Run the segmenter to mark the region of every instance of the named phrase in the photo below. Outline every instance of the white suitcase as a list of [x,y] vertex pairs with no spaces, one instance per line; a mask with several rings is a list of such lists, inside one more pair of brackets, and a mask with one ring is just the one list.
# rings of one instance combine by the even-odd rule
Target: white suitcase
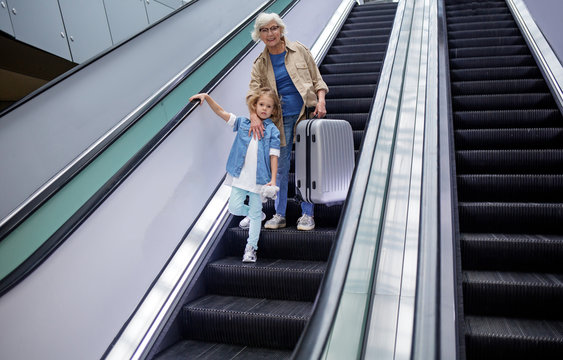
[[313,203],[330,205],[344,201],[347,194],[355,163],[353,136],[351,125],[346,120],[324,119],[301,120],[297,126],[295,148],[295,183],[305,201]]

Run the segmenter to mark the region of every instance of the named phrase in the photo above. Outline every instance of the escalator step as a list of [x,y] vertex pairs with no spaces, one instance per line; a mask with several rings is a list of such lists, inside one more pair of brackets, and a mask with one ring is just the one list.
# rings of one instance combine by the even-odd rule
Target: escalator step
[[236,257],[228,257],[220,259],[207,265],[204,271],[208,291],[213,294],[252,297],[263,297],[273,299],[277,299],[301,301],[313,301],[325,271],[326,263],[317,261],[270,259],[263,258],[258,250],[258,259],[256,263],[241,263],[242,253]]
[[388,15],[387,20],[382,20],[377,23],[378,24],[368,23],[357,22],[355,23],[346,23],[342,26],[342,30],[354,30],[371,29],[375,27],[380,28],[382,28],[391,29],[393,25],[393,17]]
[[459,174],[559,174],[563,174],[563,150],[559,149],[541,149],[539,150],[464,150],[456,151],[456,167]]
[[[350,62],[360,62],[381,61],[384,59],[385,53],[383,52],[366,52],[364,53],[337,54],[331,54],[326,56],[323,61],[323,64],[334,64]],[[332,91],[332,89],[329,90]]]
[[549,91],[545,82],[543,79],[509,79],[511,80],[493,81],[489,80],[479,81],[453,82],[451,84],[452,93],[456,95],[470,95],[501,94],[524,93],[548,93]]
[[[331,228],[327,229],[321,229],[317,227],[315,232],[306,232],[297,230],[295,227],[288,227],[276,230],[262,229],[260,235],[258,256],[265,258],[271,258],[320,261],[327,261],[329,256],[330,250],[336,236],[336,230]],[[248,230],[237,227],[227,229],[224,240],[228,242],[231,256],[238,256],[242,254],[248,237]]]
[[451,71],[451,81],[476,81],[480,80],[484,81],[489,80],[508,80],[516,78],[521,79],[536,79],[541,77],[541,73],[537,67],[533,66],[507,67],[469,69],[455,69]]
[[473,38],[451,39],[448,41],[450,48],[462,48],[485,47],[508,46],[521,45],[525,45],[524,39],[520,36],[506,36],[502,37],[493,37],[477,38]]
[[454,124],[456,128],[464,129],[485,128],[547,127],[554,127],[561,126],[562,117],[560,112],[556,109],[530,109],[525,111],[519,110],[499,110],[477,111],[464,111],[466,112],[456,111],[454,114]]
[[349,98],[345,99],[333,99],[329,102],[326,103],[326,107],[327,113],[355,112],[369,112],[371,108],[372,98]]
[[[450,13],[453,18],[453,16],[462,17],[476,15],[481,15],[502,14],[506,14],[509,10],[504,7],[487,7],[486,9],[478,8],[479,9],[471,8],[461,8],[457,10],[451,10]],[[448,9],[452,9],[449,6]]]
[[545,318],[563,320],[563,274],[487,271],[463,271],[463,287],[464,309],[466,314],[475,315],[516,317],[523,318]]
[[369,84],[363,85],[348,85],[332,86],[329,92],[326,96],[326,99],[337,99],[346,97],[350,98],[361,97],[366,97],[373,98],[376,88],[376,84]]
[[555,359],[554,354],[563,354],[563,321],[552,321],[491,317],[465,316],[467,360],[478,359]]
[[293,352],[286,350],[279,350],[263,348],[254,348],[242,345],[235,345],[204,342],[189,340],[184,340],[174,345],[155,358],[155,360],[199,359],[231,359],[242,358],[278,360],[289,360]]
[[[329,87],[337,85],[357,85],[374,84],[378,82],[380,73],[378,72],[373,72],[369,73],[365,73],[349,74],[345,76],[342,76],[338,74],[331,74],[323,75],[323,79]],[[358,112],[357,110],[353,112]]]
[[455,33],[459,31],[469,31],[477,29],[482,29],[480,30],[489,29],[493,29],[513,28],[518,27],[512,18],[508,20],[499,21],[493,22],[488,22],[484,21],[468,23],[448,24],[447,29],[448,27],[448,37],[452,33],[455,37]]
[[548,272],[563,274],[563,236],[557,235],[499,234],[495,233],[460,233],[462,262],[464,270],[482,270],[515,271]]
[[513,45],[511,46],[483,47],[462,48],[458,49],[449,49],[449,55],[450,59],[461,58],[484,56],[499,56],[522,55],[526,55],[530,54],[528,47],[524,45]]
[[340,37],[334,40],[333,46],[352,45],[365,44],[369,44],[380,43],[387,39],[388,35],[377,35],[373,36],[363,36],[352,38]]
[[385,36],[387,39],[390,29],[386,28],[381,28],[377,27],[377,28],[364,29],[354,30],[343,30],[338,33],[337,39],[342,38],[354,38],[368,36]]
[[475,129],[455,130],[454,137],[455,135],[456,148],[460,150],[473,150],[488,149],[492,150],[509,149],[532,149],[536,148],[547,149],[563,148],[563,128],[532,128],[524,129],[520,128],[518,129]]
[[326,74],[337,74],[343,76],[353,73],[366,73],[378,71],[381,67],[382,61],[374,61],[370,62],[359,62],[351,63],[335,64],[331,64],[321,65],[319,70],[323,76]]
[[[460,69],[483,68],[505,67],[526,66],[534,66],[535,64],[533,57],[529,54],[525,55],[499,56],[470,57],[452,59],[450,63],[450,69]],[[518,78],[513,80],[519,80]]]
[[532,108],[536,109],[541,108],[556,108],[556,105],[550,93],[521,93],[517,94],[498,94],[476,95],[468,95],[452,96],[452,104],[460,111],[473,110],[494,110],[509,109],[513,110],[518,109],[527,109]]
[[563,209],[563,204],[559,203],[524,203],[498,202],[459,202],[458,206],[459,214],[460,232],[491,233],[496,232],[500,233],[527,234],[561,234],[563,231],[563,223],[562,219]]
[[476,39],[492,37],[497,37],[516,36],[521,37],[518,29],[515,25],[514,27],[510,27],[495,29],[480,29],[476,30],[454,31],[450,32],[448,35],[449,40],[452,41],[464,39]]
[[483,21],[490,22],[494,22],[501,21],[510,20],[513,18],[509,12],[501,13],[502,14],[472,15],[468,16],[466,15],[456,16],[454,12],[450,13],[452,14],[448,13],[448,24],[463,24],[478,23]]
[[373,44],[368,44],[342,45],[332,46],[329,50],[327,54],[348,54],[352,53],[373,52],[381,52],[386,50],[387,43],[379,44],[375,43]]
[[563,202],[563,175],[538,175],[534,174],[522,175],[514,175],[468,174],[468,175],[457,175],[458,200],[464,202],[483,202],[487,201],[498,202]]
[[304,302],[271,300],[256,298],[243,298],[228,296],[207,295],[183,307],[182,312],[182,322],[190,325],[186,327],[186,338],[196,340],[244,345],[252,347],[264,347],[278,349],[293,349],[310,315],[312,308],[312,302]]

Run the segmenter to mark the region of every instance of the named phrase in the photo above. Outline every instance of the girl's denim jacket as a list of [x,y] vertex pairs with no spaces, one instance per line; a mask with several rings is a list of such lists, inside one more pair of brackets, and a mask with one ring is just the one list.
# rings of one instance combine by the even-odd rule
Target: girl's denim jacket
[[[263,138],[258,141],[257,167],[256,176],[256,184],[263,185],[271,181],[270,156],[270,149],[276,149],[273,153],[279,156],[280,142],[280,133],[270,118],[262,121],[265,128]],[[248,135],[250,127],[250,119],[243,117],[237,117],[234,122],[233,131],[237,133],[228,158],[226,169],[229,174],[234,177],[239,177],[244,163],[247,150],[251,137]]]

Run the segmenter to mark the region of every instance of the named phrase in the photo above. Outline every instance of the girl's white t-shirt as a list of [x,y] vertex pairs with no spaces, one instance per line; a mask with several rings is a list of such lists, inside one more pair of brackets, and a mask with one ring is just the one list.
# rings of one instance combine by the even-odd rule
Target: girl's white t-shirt
[[[236,178],[227,173],[226,183],[241,189],[256,193],[260,193],[263,185],[256,184],[257,159],[258,145],[258,140],[253,136],[249,143],[246,154],[244,163],[239,176]],[[233,127],[236,119],[236,116],[231,113],[227,125]]]

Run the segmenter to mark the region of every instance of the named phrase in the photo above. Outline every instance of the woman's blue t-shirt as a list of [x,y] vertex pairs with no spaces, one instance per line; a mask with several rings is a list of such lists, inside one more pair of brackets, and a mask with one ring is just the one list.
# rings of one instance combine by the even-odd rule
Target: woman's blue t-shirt
[[303,101],[301,96],[292,81],[287,71],[285,64],[285,56],[286,52],[276,55],[270,54],[270,58],[272,62],[278,92],[281,97],[282,112],[283,116],[299,115],[303,105]]

